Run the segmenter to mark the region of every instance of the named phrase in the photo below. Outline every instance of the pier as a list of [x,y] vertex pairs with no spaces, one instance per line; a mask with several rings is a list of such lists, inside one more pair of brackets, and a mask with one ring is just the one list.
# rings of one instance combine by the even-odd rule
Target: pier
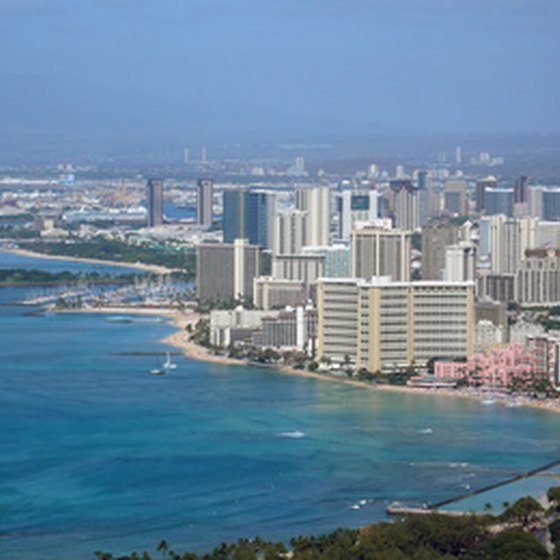
[[[551,478],[560,477],[560,471],[558,474],[545,472],[553,468],[560,466],[560,460],[556,460],[531,470],[518,474],[507,479],[472,490],[451,498],[424,506],[409,506],[395,502],[389,505],[386,510],[389,515],[412,515],[436,513],[453,516],[464,515],[468,512],[445,510],[441,510],[440,508],[463,500],[510,484],[525,479],[540,475]],[[479,514],[482,512],[474,512]]]

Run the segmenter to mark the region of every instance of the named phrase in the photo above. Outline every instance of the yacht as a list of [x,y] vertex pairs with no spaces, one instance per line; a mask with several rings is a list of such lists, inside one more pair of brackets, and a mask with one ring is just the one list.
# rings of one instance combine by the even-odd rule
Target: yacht
[[166,360],[163,365],[163,368],[168,370],[172,370],[176,369],[177,365],[171,361],[171,359],[170,352],[167,352],[166,355]]

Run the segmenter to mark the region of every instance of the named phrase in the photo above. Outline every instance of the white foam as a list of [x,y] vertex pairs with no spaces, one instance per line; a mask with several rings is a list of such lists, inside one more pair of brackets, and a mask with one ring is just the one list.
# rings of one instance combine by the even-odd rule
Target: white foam
[[278,435],[281,437],[288,438],[302,438],[306,436],[305,432],[299,431],[288,431],[286,432],[282,432]]

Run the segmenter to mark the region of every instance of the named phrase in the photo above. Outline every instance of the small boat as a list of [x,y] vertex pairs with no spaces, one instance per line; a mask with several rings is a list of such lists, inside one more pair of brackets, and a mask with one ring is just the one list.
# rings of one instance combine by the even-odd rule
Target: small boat
[[485,399],[480,402],[485,405],[492,405],[496,403],[495,399],[494,399],[492,394],[488,394],[488,395]]
[[170,352],[167,352],[166,356],[166,360],[163,365],[163,368],[168,370],[172,370],[176,369],[177,365],[171,361]]

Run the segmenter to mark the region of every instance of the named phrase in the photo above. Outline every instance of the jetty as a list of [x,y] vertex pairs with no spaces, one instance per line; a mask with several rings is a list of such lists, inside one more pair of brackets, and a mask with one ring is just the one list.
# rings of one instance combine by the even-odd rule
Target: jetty
[[447,510],[442,510],[441,508],[448,505],[459,502],[467,498],[485,493],[492,490],[535,476],[556,477],[560,478],[560,473],[552,473],[546,472],[551,469],[560,466],[560,460],[555,460],[539,467],[518,474],[503,480],[461,494],[448,499],[431,504],[427,504],[420,506],[415,506],[403,504],[399,502],[394,502],[389,505],[386,510],[389,515],[412,515],[438,513],[453,516],[457,516],[475,513],[476,514],[481,514],[481,512],[470,512]]

